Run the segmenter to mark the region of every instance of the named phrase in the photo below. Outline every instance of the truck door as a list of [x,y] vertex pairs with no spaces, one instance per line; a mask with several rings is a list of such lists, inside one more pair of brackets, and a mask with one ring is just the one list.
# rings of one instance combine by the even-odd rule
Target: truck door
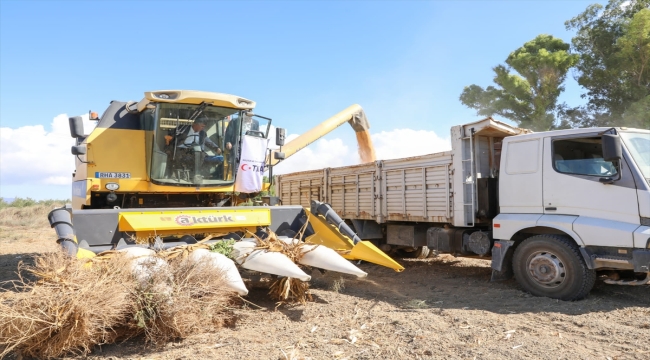
[[[580,237],[585,246],[633,247],[633,232],[640,224],[638,204],[635,183],[625,160],[621,158],[622,179],[611,184],[603,184],[600,179],[606,177],[616,178],[617,170],[613,164],[602,159],[601,136],[597,133],[566,136],[548,137],[544,139],[543,184],[544,215],[570,215],[577,216],[573,221],[572,228]],[[547,220],[553,221],[554,216],[548,216]],[[563,216],[563,222],[568,218]]]

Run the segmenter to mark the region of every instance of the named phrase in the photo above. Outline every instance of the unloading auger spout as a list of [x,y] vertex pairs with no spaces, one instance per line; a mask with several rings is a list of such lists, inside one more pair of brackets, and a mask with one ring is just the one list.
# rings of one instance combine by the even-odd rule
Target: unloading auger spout
[[[327,119],[321,123],[282,146],[281,151],[284,155],[284,158],[288,158],[297,152],[311,144],[320,138],[326,135],[346,122],[348,122],[355,132],[362,132],[368,130],[370,126],[364,111],[360,105],[356,104],[350,106],[342,111]],[[274,155],[269,160],[271,165],[276,165],[279,161]]]

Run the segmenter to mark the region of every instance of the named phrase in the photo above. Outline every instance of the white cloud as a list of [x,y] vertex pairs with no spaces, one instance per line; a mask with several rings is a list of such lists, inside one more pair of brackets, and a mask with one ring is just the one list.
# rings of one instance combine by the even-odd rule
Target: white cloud
[[[355,164],[359,162],[351,155],[352,151],[349,146],[345,145],[342,139],[320,139],[309,146],[297,152],[286,160],[277,165],[274,169],[274,174],[279,174],[310,170],[331,167],[335,167]],[[285,144],[296,138],[298,135],[292,134],[287,137]]]
[[[71,175],[74,168],[74,159],[70,151],[71,146],[75,144],[70,135],[67,114],[62,114],[55,117],[50,125],[50,129],[46,130],[43,125],[27,125],[15,129],[7,127],[0,127],[0,182],[4,185],[25,185],[32,184],[55,185],[70,185]],[[83,115],[85,132],[89,133],[97,123],[88,120],[88,115]]]
[[422,155],[449,150],[451,149],[450,138],[440,138],[434,131],[430,131],[407,129],[395,129],[391,131],[385,131],[371,135],[374,145],[377,159],[392,159]]
[[[451,149],[450,138],[442,138],[432,131],[405,129],[395,129],[391,131],[385,131],[375,134],[371,134],[377,160],[391,159],[429,154]],[[274,174],[283,174],[300,171],[360,164],[357,146],[346,146],[343,140],[338,138],[332,139],[325,139],[319,140],[280,163],[274,170]],[[286,143],[299,136],[293,133],[287,139]]]

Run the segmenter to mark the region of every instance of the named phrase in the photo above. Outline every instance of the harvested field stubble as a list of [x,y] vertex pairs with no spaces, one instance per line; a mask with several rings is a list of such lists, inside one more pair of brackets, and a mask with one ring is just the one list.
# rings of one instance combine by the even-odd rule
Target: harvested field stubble
[[[315,301],[275,309],[277,303],[268,296],[268,287],[251,289],[244,305],[237,306],[237,326],[226,326],[213,333],[196,332],[180,342],[172,342],[162,346],[144,346],[142,337],[99,347],[86,356],[71,357],[78,360],[177,359],[282,359],[292,358],[337,359],[630,359],[648,360],[650,352],[650,286],[616,286],[599,281],[585,301],[567,302],[531,296],[522,291],[515,281],[490,282],[490,261],[442,256],[421,260],[399,260],[406,269],[401,273],[366,262],[357,266],[370,274],[365,278],[313,271],[310,292]],[[19,261],[34,265],[34,256],[58,249],[55,232],[43,218],[42,225],[28,228],[20,224],[0,225],[0,281],[16,280],[16,268]],[[0,292],[0,303],[7,304],[9,292]],[[19,356],[12,354],[5,359],[18,360]]]
[[[27,357],[52,358],[73,354],[88,354],[97,344],[106,344],[144,334],[147,342],[160,344],[169,340],[183,338],[190,334],[216,330],[233,317],[229,307],[233,300],[233,294],[225,288],[222,273],[204,265],[180,260],[170,262],[161,272],[159,268],[152,268],[146,283],[136,281],[131,270],[130,260],[122,256],[114,256],[108,261],[93,261],[89,263],[70,258],[61,253],[48,253],[36,258],[33,267],[19,266],[20,279],[13,282],[13,288],[0,292],[0,358],[15,352]],[[37,280],[28,280],[29,274],[36,276]]]

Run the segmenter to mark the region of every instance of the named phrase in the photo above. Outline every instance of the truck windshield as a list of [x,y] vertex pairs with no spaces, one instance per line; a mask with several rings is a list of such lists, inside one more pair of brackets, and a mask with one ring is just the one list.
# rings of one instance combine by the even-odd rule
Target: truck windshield
[[[158,103],[155,113],[152,157],[151,162],[151,181],[168,185],[195,186],[225,185],[234,182],[238,146],[226,146],[227,142],[238,143],[239,135],[239,122],[243,115],[241,110],[207,105],[175,104]],[[226,139],[228,132],[235,134],[230,138]]]
[[620,133],[623,141],[627,147],[632,157],[646,179],[650,184],[650,132],[637,132],[627,131],[625,132],[621,131]]

